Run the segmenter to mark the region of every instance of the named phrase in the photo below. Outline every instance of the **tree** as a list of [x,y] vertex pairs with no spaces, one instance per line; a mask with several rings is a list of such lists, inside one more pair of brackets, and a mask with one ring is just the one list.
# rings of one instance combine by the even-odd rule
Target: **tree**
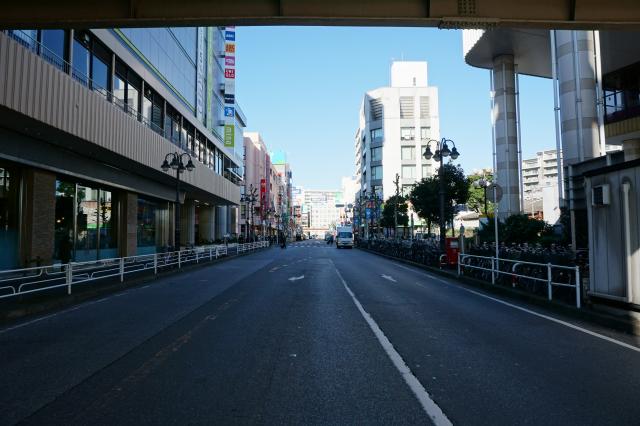
[[[439,222],[440,216],[440,201],[439,197],[440,187],[440,179],[439,175],[426,178],[415,185],[410,195],[411,202],[418,216],[427,221],[430,233],[431,224]],[[445,221],[452,218],[454,214],[454,206],[458,204],[465,204],[469,198],[468,181],[460,165],[455,165],[450,162],[444,165],[443,174],[445,186]]]
[[[468,199],[466,204],[469,209],[481,214],[485,214],[485,188],[475,186],[475,182],[479,181],[480,179],[484,179],[488,181],[493,181],[493,174],[489,172],[490,173],[474,174],[468,176]],[[488,214],[492,214],[494,210],[494,204],[488,201],[487,202],[487,208]],[[491,190],[490,188],[486,190]]]
[[382,217],[380,223],[382,227],[390,229],[395,227],[395,208],[397,205],[397,222],[398,226],[406,227],[409,221],[408,214],[408,207],[406,198],[402,196],[394,196],[389,197],[383,206]]
[[437,177],[433,176],[423,179],[413,187],[409,197],[414,210],[418,216],[427,222],[428,233],[431,233],[432,224],[438,222],[439,212],[439,197],[438,193],[439,189],[439,181]]

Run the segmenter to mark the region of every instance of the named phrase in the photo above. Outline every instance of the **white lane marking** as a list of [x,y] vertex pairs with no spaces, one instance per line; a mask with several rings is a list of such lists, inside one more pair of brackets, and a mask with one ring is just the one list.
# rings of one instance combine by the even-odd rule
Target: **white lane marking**
[[304,275],[302,275],[298,277],[291,277],[287,280],[294,282],[293,281],[301,280],[304,279]]
[[409,387],[418,400],[426,414],[428,415],[436,426],[452,425],[452,423],[437,404],[431,398],[429,394],[419,381],[413,374],[403,359],[369,313],[365,310],[348,285],[333,262],[331,261],[337,274],[346,290],[351,297],[358,310],[364,318],[393,364],[400,373],[405,382]]
[[275,267],[270,270],[268,271],[270,272],[274,272],[278,270],[279,269],[281,268],[279,267]]
[[381,275],[382,278],[388,280],[392,282],[397,282],[393,277],[386,275],[382,274],[384,275]]
[[474,290],[463,287],[434,276],[425,272],[419,271],[400,265],[394,263],[395,266],[414,272],[419,273],[444,284],[476,295],[504,305],[530,314],[584,333],[634,351],[640,352],[640,347],[635,346],[615,339],[576,325],[548,315],[543,314],[503,300],[489,296]]

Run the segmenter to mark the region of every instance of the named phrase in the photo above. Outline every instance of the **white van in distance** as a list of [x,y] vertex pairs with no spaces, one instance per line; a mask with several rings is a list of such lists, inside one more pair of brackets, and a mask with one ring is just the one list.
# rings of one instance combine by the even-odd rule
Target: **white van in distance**
[[336,230],[336,247],[339,248],[344,247],[353,248],[354,243],[353,232],[351,226],[339,226]]

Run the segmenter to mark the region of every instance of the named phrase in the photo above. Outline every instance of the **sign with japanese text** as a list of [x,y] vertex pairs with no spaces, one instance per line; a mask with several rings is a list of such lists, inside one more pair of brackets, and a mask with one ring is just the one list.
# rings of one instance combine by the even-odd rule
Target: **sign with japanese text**
[[225,124],[224,129],[224,146],[227,147],[234,147],[235,127],[233,124]]
[[236,41],[235,27],[226,27],[224,36],[225,40],[225,64],[224,73],[225,81],[224,100],[225,104],[224,113],[225,122],[224,131],[224,146],[234,148],[235,128],[235,56],[236,50],[235,39]]

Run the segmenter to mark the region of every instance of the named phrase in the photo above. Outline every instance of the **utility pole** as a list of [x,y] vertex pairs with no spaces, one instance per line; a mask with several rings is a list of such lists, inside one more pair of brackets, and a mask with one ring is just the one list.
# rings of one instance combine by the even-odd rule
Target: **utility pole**
[[394,238],[397,239],[398,217],[397,213],[398,208],[398,204],[400,192],[399,185],[400,177],[398,173],[396,173],[395,180],[394,179],[395,189],[394,214]]

